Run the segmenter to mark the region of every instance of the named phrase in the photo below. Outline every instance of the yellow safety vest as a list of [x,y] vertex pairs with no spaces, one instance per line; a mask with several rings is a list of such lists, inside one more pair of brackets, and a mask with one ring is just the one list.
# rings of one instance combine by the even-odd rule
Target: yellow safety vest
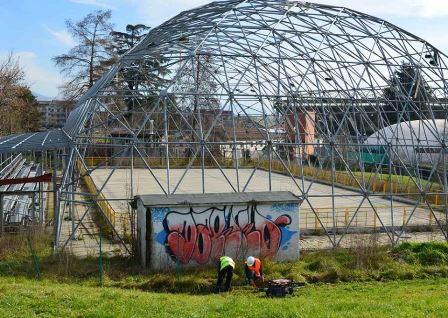
[[223,270],[225,267],[230,265],[233,268],[235,268],[235,263],[232,258],[231,258],[227,256],[222,256],[220,259],[220,270]]

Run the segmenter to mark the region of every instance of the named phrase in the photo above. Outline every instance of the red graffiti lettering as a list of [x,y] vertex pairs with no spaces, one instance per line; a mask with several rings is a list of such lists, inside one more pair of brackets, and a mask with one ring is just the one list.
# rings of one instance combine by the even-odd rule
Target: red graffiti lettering
[[166,233],[166,245],[167,251],[173,259],[183,264],[194,261],[201,264],[217,261],[223,254],[231,256],[236,259],[248,255],[256,255],[265,258],[274,258],[277,254],[281,244],[282,236],[281,228],[291,224],[291,217],[283,214],[273,221],[263,216],[256,210],[256,206],[248,206],[245,210],[237,211],[235,218],[231,209],[227,214],[225,209],[211,209],[201,212],[196,212],[192,210],[188,213],[169,212],[163,222]]
[[211,249],[212,243],[208,228],[201,224],[197,226],[197,238],[196,247],[194,251],[193,257],[197,263],[202,264],[209,262],[210,255],[211,253]]
[[195,250],[196,245],[197,231],[197,227],[193,225],[186,225],[184,222],[183,226],[175,226],[175,229],[168,234],[167,239],[167,246],[175,253],[176,257],[181,263],[185,264],[189,262]]

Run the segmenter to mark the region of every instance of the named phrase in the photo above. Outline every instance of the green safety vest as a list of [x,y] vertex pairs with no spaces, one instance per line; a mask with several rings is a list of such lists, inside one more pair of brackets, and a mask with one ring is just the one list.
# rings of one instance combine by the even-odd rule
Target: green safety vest
[[220,270],[223,270],[225,267],[230,265],[233,268],[235,268],[235,263],[232,258],[231,258],[227,256],[222,256],[220,259]]

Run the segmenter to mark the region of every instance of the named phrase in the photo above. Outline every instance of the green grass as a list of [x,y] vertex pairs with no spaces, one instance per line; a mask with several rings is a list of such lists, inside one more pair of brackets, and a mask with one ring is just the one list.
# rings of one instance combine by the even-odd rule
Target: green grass
[[433,279],[395,282],[345,283],[334,285],[312,285],[299,290],[296,295],[285,298],[269,299],[262,294],[249,290],[235,290],[227,294],[212,294],[202,295],[158,293],[114,288],[104,288],[80,286],[75,284],[60,284],[49,281],[36,282],[25,279],[0,278],[0,316],[5,317],[172,317],[380,317],[446,317],[448,313],[448,279]]
[[404,175],[393,175],[380,173],[376,174],[375,172],[362,172],[356,171],[358,172],[353,172],[354,176],[355,176],[360,178],[364,176],[369,182],[371,178],[375,178],[375,180],[387,181],[391,181],[395,184],[399,184],[404,186],[415,187],[415,182],[420,182],[423,187],[434,190],[441,190],[441,185],[438,183],[425,180],[424,179],[418,180],[418,178]]
[[264,262],[264,271],[267,280],[282,277],[305,283],[305,287],[299,291],[297,296],[280,299],[268,299],[245,284],[241,262],[237,263],[233,282],[234,290],[229,294],[212,294],[217,274],[213,267],[204,267],[193,269],[182,268],[180,278],[173,272],[153,272],[141,269],[133,259],[118,257],[104,259],[104,288],[99,287],[97,258],[76,258],[67,254],[53,255],[51,247],[51,234],[39,232],[34,238],[34,249],[39,257],[43,280],[36,280],[36,274],[32,264],[29,248],[23,236],[19,235],[0,238],[0,317],[221,317],[424,317],[448,317],[448,244],[435,242],[421,243],[404,243],[393,248],[376,246],[373,239],[350,250],[343,249],[302,253],[300,261],[286,263]]
[[[264,260],[263,265],[266,279],[285,278],[308,284],[327,283],[387,281],[432,278],[448,278],[448,244],[435,242],[421,243],[404,243],[394,248],[375,246],[373,237],[371,242],[366,242],[353,249],[342,249],[323,251],[306,252],[302,253],[300,261],[281,263]],[[216,277],[216,269],[212,266],[189,269],[181,267],[179,277],[174,271],[154,272],[142,269],[132,258],[117,257],[107,258],[103,259],[103,283],[105,287],[111,287],[149,291],[198,294],[212,292]],[[51,246],[51,234],[41,233],[35,237],[33,245],[39,260],[39,270],[44,280],[59,283],[75,283],[90,287],[99,285],[99,275],[98,258],[92,257],[80,259],[68,254],[53,254]],[[0,277],[11,277],[28,279],[37,278],[36,269],[33,265],[29,247],[24,237],[18,235],[0,239]],[[237,261],[234,278],[234,287],[246,288],[241,261]]]

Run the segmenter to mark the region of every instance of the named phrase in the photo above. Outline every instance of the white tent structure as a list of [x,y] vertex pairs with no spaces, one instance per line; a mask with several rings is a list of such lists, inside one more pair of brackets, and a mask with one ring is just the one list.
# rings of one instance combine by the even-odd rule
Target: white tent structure
[[448,158],[448,157],[439,155],[444,152],[445,142],[448,137],[448,121],[445,119],[437,119],[435,120],[419,120],[404,122],[386,127],[370,136],[367,140],[365,144],[376,146],[382,146],[386,147],[390,145],[394,152],[393,160],[398,163],[401,160],[411,165],[441,166]]

